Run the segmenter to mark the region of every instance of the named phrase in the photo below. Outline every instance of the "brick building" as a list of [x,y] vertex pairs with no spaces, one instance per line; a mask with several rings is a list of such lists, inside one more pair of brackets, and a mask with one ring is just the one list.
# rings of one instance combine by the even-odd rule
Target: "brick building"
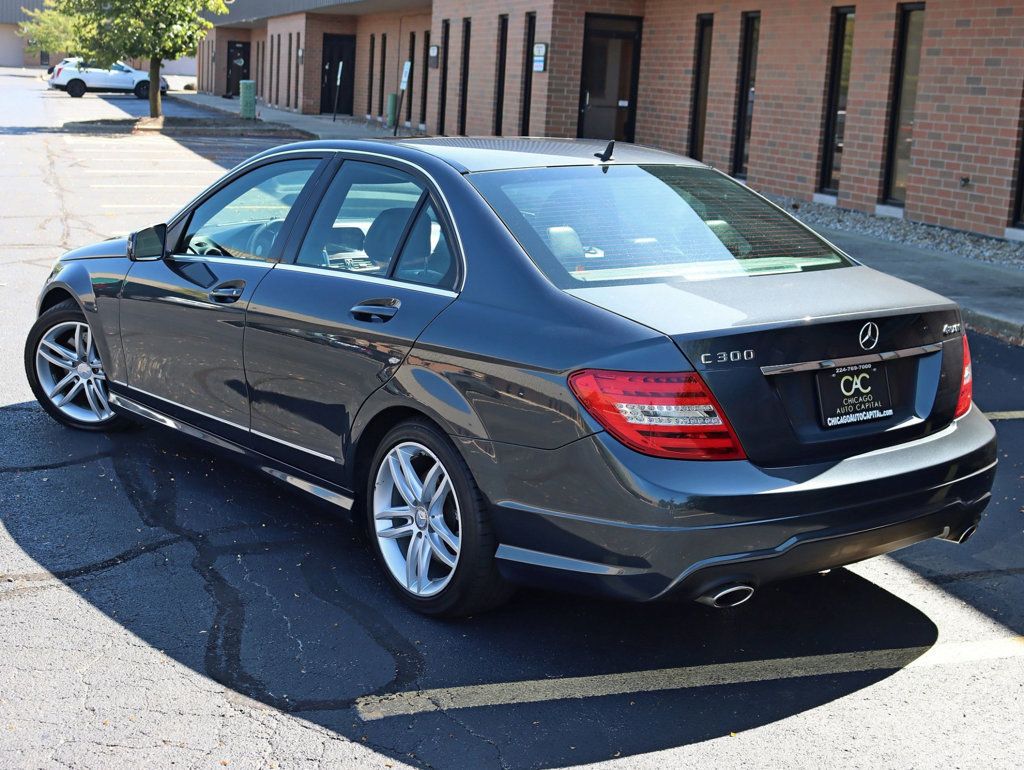
[[309,113],[338,112],[385,121],[390,94],[397,93],[405,61],[411,62],[411,78],[398,117],[404,124],[436,134],[588,136],[636,141],[692,155],[746,180],[758,190],[997,236],[1024,239],[1024,152],[1024,3],[1020,0],[931,0],[908,3],[882,0],[437,0],[236,0],[199,48],[199,90],[217,93],[236,90],[238,79],[253,77],[262,103]]

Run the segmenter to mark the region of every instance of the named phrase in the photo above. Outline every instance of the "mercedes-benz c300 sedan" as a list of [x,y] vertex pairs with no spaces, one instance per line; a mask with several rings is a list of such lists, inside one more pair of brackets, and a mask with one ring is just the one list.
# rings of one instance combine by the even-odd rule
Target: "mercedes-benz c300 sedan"
[[862,266],[761,197],[717,171],[679,156],[636,146],[542,139],[416,139],[407,142],[305,142],[266,151],[234,169],[163,225],[73,251],[59,259],[44,287],[24,355],[28,377],[43,408],[66,426],[94,430],[119,428],[129,417],[153,421],[234,451],[273,476],[354,512],[389,581],[409,604],[427,614],[461,615],[494,605],[518,582],[637,600],[679,596],[722,607],[741,604],[766,582],[843,565],[932,537],[961,541],[972,535],[990,495],[996,464],[995,431],[972,402],[971,358],[958,307],[947,299]]

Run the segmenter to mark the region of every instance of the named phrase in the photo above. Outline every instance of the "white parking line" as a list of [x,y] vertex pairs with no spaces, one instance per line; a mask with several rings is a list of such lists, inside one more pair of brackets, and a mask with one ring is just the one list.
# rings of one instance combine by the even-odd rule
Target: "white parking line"
[[972,661],[1024,657],[1024,637],[1017,636],[969,643],[944,643],[931,647],[899,648],[705,665],[569,678],[533,680],[423,690],[359,698],[356,702],[357,713],[365,721],[444,710],[507,705],[739,684],[841,674],[956,664]]
[[989,420],[1003,420],[1024,419],[1024,410],[1017,410],[1013,411],[1003,411],[989,412],[985,413]]

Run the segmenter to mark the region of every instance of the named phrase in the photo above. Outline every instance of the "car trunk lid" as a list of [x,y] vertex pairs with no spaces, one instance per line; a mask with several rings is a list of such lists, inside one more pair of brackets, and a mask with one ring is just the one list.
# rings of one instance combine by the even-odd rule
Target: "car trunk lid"
[[[760,465],[776,467],[844,457],[922,437],[948,425],[954,415],[961,375],[960,316],[956,304],[941,296],[862,266],[834,270],[688,282],[654,283],[569,289],[571,295],[646,325],[671,337],[704,379],[727,414],[749,458]],[[674,368],[677,362],[666,362],[666,371]]]

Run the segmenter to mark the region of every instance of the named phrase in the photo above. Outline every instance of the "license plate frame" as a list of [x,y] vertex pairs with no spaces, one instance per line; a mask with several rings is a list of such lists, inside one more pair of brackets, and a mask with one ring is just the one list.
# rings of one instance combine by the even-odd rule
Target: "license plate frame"
[[862,363],[832,369],[816,373],[816,385],[821,425],[826,431],[889,419],[893,416],[892,402],[887,369],[883,363]]

